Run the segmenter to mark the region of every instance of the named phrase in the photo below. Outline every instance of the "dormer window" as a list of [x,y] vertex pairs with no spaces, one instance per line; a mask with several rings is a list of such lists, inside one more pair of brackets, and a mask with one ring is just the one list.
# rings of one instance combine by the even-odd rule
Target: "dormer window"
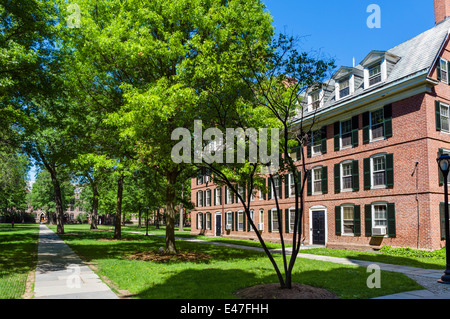
[[350,93],[350,80],[348,77],[347,79],[341,80],[339,83],[339,98],[342,98],[348,96]]
[[379,64],[377,64],[369,68],[369,86],[375,85],[376,84],[382,81],[381,67],[381,63]]
[[319,91],[317,91],[312,93],[311,94],[311,106],[312,110],[315,110],[319,108],[320,106],[320,95]]
[[323,106],[324,94],[324,90],[322,89],[317,89],[315,90],[310,92],[307,96],[307,107],[309,112],[313,112],[322,107]]
[[395,65],[401,58],[387,51],[371,51],[365,59],[361,62],[361,66],[364,68],[364,88],[366,89],[386,81],[389,75],[389,70],[392,70]]

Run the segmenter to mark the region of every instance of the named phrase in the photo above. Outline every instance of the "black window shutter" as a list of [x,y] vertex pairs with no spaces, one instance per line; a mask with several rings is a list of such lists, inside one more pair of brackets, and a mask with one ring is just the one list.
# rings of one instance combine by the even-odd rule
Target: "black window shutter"
[[352,181],[353,191],[358,191],[359,189],[359,162],[358,160],[354,160],[352,163]]
[[310,170],[308,171],[307,182],[307,195],[312,195],[312,180],[311,173],[312,175],[312,170]]
[[352,118],[352,145],[353,147],[357,147],[359,144],[358,131],[359,133],[359,116],[355,116],[353,117]]
[[284,177],[285,181],[284,186],[285,184],[285,198],[288,198],[290,194],[289,176],[289,174],[285,174]]
[[440,81],[441,81],[441,69],[440,62],[441,62],[440,58],[437,62],[437,80]]
[[370,158],[366,158],[363,160],[364,172],[364,189],[366,189],[366,190],[371,188],[370,164]]
[[341,207],[339,206],[335,206],[335,231],[336,235],[340,236],[342,232],[341,225]]
[[282,191],[282,176],[280,175],[277,176],[278,180],[278,191],[277,189],[278,194],[277,194],[279,199],[282,199],[283,198]]
[[[444,179],[443,175],[441,171],[438,166],[437,170],[438,168],[439,184],[439,185],[443,185],[444,181]],[[438,158],[442,155],[443,155],[444,152],[442,148],[441,147],[438,151]]]
[[311,158],[312,151],[311,148],[312,147],[311,142],[311,134],[309,134],[309,136],[307,144],[307,158]]
[[272,232],[272,210],[268,210],[268,232]]
[[334,149],[335,151],[339,151],[340,147],[340,122],[335,122],[334,125]]
[[450,66],[450,65],[449,61],[446,62],[447,66],[447,84],[450,84],[450,75],[448,71]]
[[241,195],[242,198],[244,203],[246,202],[246,185],[244,185],[243,188],[243,193]]
[[364,112],[363,115],[363,143],[365,144],[369,143],[370,139],[370,133],[369,135],[370,126],[370,113],[368,112]]
[[365,235],[367,236],[371,236],[372,234],[372,217],[371,215],[372,213],[370,204],[366,204],[365,207]]
[[239,227],[239,217],[238,219],[239,212],[236,211],[235,214],[235,230],[237,231],[239,230],[238,225]]
[[227,197],[228,193],[228,189],[227,186],[225,186],[224,191],[224,204],[228,204],[228,195]]
[[322,167],[322,194],[327,194],[328,192],[328,171],[327,166],[323,166],[325,167]]
[[339,163],[334,165],[334,181],[335,191],[336,193],[340,192],[340,165]]
[[243,216],[243,231],[246,231],[246,221],[247,223],[246,218],[246,213],[244,212],[242,212]]
[[385,138],[393,137],[391,136],[393,135],[392,128],[392,104],[390,104],[385,106],[384,107],[384,134]]
[[197,192],[196,195],[196,207],[199,207],[199,192]]
[[356,236],[360,236],[361,234],[361,218],[360,205],[355,205],[354,208],[354,235]]
[[289,214],[289,209],[285,209],[285,233],[289,233],[290,232],[289,225],[290,227],[289,218],[290,212]]
[[441,131],[441,124],[440,107],[440,102],[436,100],[435,103],[435,107],[436,125],[436,129],[437,131]]
[[214,201],[214,206],[216,206],[217,205],[216,198],[217,189],[214,189],[214,198],[213,203]]
[[386,176],[387,186],[389,187],[393,187],[394,185],[394,181],[393,162],[393,154],[387,154],[386,157]]
[[268,190],[268,200],[271,200],[272,198],[272,182],[270,178],[271,177],[267,178]]
[[300,145],[295,148],[296,154],[296,160],[300,160],[301,158],[301,147]]
[[322,154],[326,154],[327,152],[327,126],[323,126],[321,130],[321,152]]
[[388,203],[387,206],[387,232],[389,236],[394,237],[396,236],[396,228],[395,209],[395,204],[393,203]]

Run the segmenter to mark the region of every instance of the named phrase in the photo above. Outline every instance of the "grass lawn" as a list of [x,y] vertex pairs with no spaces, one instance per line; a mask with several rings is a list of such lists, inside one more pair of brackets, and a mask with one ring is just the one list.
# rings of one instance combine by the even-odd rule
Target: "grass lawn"
[[[89,225],[65,225],[66,235],[61,236],[84,260],[94,265],[100,275],[108,278],[118,290],[127,290],[138,298],[173,299],[177,298],[190,299],[212,299],[235,298],[233,293],[242,288],[259,284],[278,282],[271,264],[264,253],[177,240],[177,250],[202,253],[210,255],[212,259],[200,261],[175,261],[163,262],[132,260],[128,259],[127,255],[147,251],[156,251],[164,245],[164,238],[151,236],[150,237],[122,232],[123,240],[110,240],[113,236],[113,231],[89,231]],[[405,291],[423,289],[406,276],[399,273],[381,272],[381,289],[369,289],[365,283],[369,275],[364,268],[303,259],[298,259],[294,270],[293,281],[327,289],[335,293],[341,298],[370,298]],[[275,256],[277,262],[281,266],[281,256]],[[105,230],[109,227],[101,226]],[[54,230],[55,226],[49,226]]]
[[36,265],[37,257],[37,245],[39,230],[39,225],[33,224],[15,224],[14,228],[11,228],[11,224],[0,224],[0,299],[15,299],[22,298],[26,290],[26,282],[31,269]]
[[408,248],[396,248],[384,247],[378,252],[369,252],[321,248],[307,249],[301,250],[300,253],[306,253],[311,254],[346,258],[392,264],[408,266],[429,269],[445,270],[446,266],[445,252],[445,248],[438,251],[431,252],[427,251],[416,250]]

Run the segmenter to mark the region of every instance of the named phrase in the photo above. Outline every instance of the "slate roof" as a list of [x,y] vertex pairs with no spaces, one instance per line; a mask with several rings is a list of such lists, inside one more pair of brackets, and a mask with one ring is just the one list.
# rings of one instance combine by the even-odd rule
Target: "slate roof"
[[[386,53],[392,54],[400,58],[387,76],[386,80],[372,87],[370,91],[374,88],[378,88],[412,76],[422,71],[430,71],[437,56],[450,30],[450,19],[447,19],[428,30],[386,51]],[[355,92],[351,95],[336,101],[334,91],[325,98],[324,105],[319,111],[335,105],[352,99],[368,92],[364,87],[364,82],[359,87],[355,88]],[[325,83],[334,88],[335,81],[331,79]],[[359,63],[355,68],[362,70],[365,68]],[[309,112],[305,112],[306,117]]]

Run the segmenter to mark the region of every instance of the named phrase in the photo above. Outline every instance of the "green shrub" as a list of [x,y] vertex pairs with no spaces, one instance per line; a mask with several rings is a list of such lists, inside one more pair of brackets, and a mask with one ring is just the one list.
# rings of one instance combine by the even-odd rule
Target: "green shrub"
[[439,250],[432,251],[418,250],[410,248],[394,248],[390,246],[383,246],[380,251],[384,254],[386,255],[404,257],[430,258],[437,259],[445,259],[445,256],[446,252],[445,247]]

